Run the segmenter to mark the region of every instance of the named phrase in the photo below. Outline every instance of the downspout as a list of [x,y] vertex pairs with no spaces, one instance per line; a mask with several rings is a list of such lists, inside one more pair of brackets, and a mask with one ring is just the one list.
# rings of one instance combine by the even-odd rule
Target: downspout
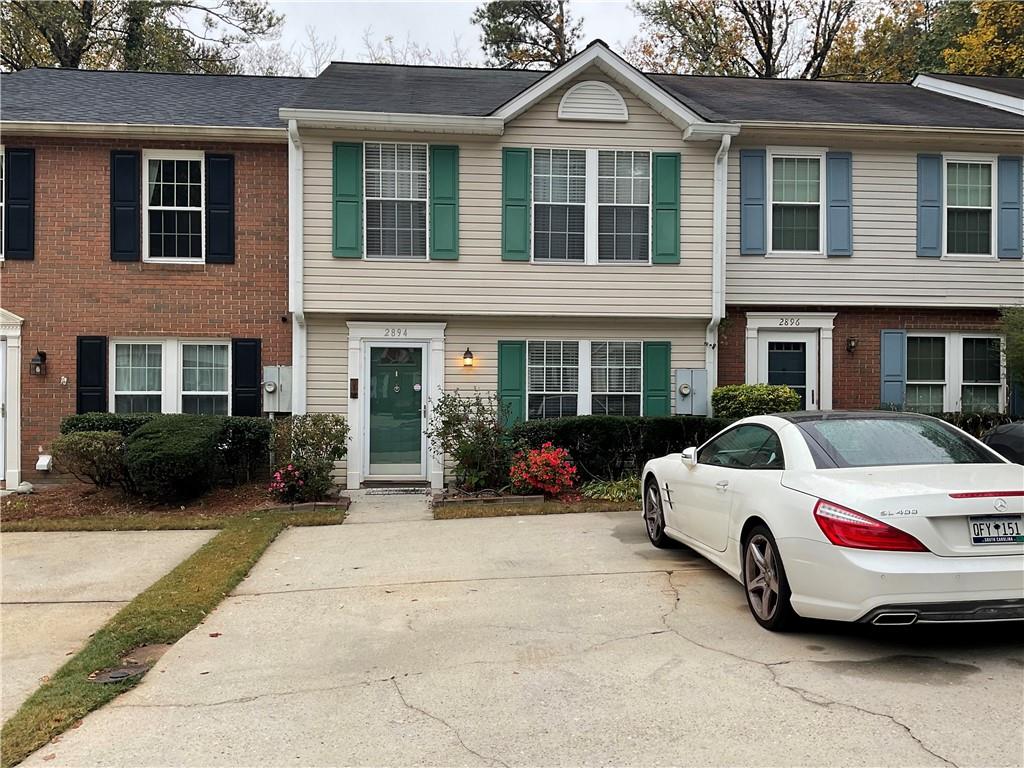
[[718,330],[725,313],[725,277],[727,197],[728,160],[731,135],[724,134],[714,162],[713,191],[712,292],[712,316],[706,330],[705,350],[708,379],[707,395],[708,399],[708,413],[713,415],[711,404],[711,395],[717,385],[718,377]]
[[288,308],[292,318],[292,414],[306,414],[307,330],[303,307],[303,148],[296,120],[288,120],[288,137],[289,257],[289,269]]

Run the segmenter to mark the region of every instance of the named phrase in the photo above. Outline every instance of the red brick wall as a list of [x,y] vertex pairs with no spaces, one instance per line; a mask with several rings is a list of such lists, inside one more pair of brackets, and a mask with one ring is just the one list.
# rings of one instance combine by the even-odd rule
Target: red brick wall
[[[291,336],[287,312],[288,237],[287,152],[285,144],[209,144],[177,142],[142,142],[7,138],[7,146],[36,148],[36,244],[34,261],[5,261],[0,269],[0,305],[25,319],[22,331],[22,469],[30,480],[38,452],[47,450],[62,417],[76,410],[76,339],[77,335],[233,337],[262,338],[263,364],[290,364]],[[161,265],[141,262],[123,263],[110,261],[109,232],[110,151],[114,148],[149,149],[161,148],[192,149],[234,153],[236,181],[236,263],[215,265]],[[27,375],[28,361],[37,350],[46,351],[48,371],[44,378]]]
[[[719,334],[719,385],[739,384],[745,381],[745,340],[747,311],[795,314],[802,312],[837,312],[833,334],[833,409],[878,408],[880,396],[880,342],[882,329],[954,331],[992,331],[998,327],[998,311],[973,309],[853,308],[819,307],[728,307],[726,320]],[[855,352],[847,352],[847,340],[850,336],[858,339]]]

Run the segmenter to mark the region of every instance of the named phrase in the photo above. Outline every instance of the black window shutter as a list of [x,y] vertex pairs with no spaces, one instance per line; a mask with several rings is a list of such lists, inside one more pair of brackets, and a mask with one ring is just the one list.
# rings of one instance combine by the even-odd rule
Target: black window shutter
[[206,263],[235,263],[235,227],[234,202],[235,194],[234,171],[234,156],[207,154],[206,159],[206,174],[207,178],[206,199],[206,216],[207,238]]
[[232,339],[232,416],[262,416],[261,392],[262,372],[260,339]]
[[35,196],[35,149],[7,148],[5,152],[4,182],[6,186],[3,229],[4,244],[3,253],[5,258],[13,260],[34,260],[35,233],[34,218]]
[[112,261],[139,261],[141,254],[141,154],[137,151],[113,150],[111,154],[110,163],[110,240]]
[[102,336],[78,336],[77,341],[77,390],[76,413],[104,412],[108,411],[107,400],[107,338]]

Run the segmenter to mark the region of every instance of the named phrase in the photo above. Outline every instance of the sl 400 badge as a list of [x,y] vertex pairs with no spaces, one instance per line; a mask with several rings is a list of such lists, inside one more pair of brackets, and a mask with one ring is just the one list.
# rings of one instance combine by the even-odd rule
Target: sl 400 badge
[[885,517],[890,517],[895,516],[899,517],[910,516],[915,516],[919,514],[919,510],[916,508],[907,508],[909,509],[885,510],[881,510],[880,516]]

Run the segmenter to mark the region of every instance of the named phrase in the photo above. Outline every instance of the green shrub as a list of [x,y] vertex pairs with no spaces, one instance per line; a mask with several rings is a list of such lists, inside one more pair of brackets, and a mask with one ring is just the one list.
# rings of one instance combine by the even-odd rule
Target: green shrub
[[984,412],[968,413],[951,412],[947,413],[933,414],[937,417],[978,438],[991,428],[1008,423],[1014,420],[1008,415],[994,412]]
[[783,385],[755,384],[719,386],[712,392],[712,408],[717,418],[739,419],[759,415],[797,411],[800,407],[799,394],[790,387]]
[[456,391],[444,393],[434,405],[427,425],[426,432],[432,453],[442,460],[447,455],[454,465],[455,483],[460,489],[471,491],[486,489],[499,490],[508,484],[512,450],[503,426],[500,402],[495,394],[464,396]]
[[77,432],[116,432],[126,437],[160,414],[120,414],[100,412],[89,413],[72,415],[62,418],[60,425],[60,434],[69,434]]
[[639,504],[641,499],[639,475],[631,475],[618,480],[596,480],[585,483],[580,488],[580,494],[586,498],[619,502],[635,502]]
[[305,500],[314,501],[324,499],[333,488],[332,473],[336,462],[344,459],[347,454],[347,443],[349,427],[345,418],[337,414],[323,413],[314,413],[294,416],[274,421],[273,428],[274,462],[279,469],[290,463],[303,469],[304,476]]
[[270,467],[270,450],[274,429],[273,425],[269,420],[259,417],[220,417],[221,423],[218,445],[218,461],[217,478],[219,482],[227,484],[237,484],[267,478]]
[[218,450],[223,444],[222,437],[223,418],[186,415],[161,415],[155,417],[128,437],[125,449],[125,457],[128,474],[137,491],[146,498],[162,502],[170,502],[191,499],[207,491],[215,482],[219,463]]
[[580,479],[618,479],[638,474],[650,459],[700,444],[729,424],[730,420],[715,418],[682,416],[670,417],[575,416],[557,419],[520,422],[512,427],[510,437],[514,446],[536,448],[547,442],[566,448],[578,468]]
[[116,431],[78,431],[59,436],[52,442],[51,449],[57,469],[72,475],[80,481],[89,482],[101,488],[109,487],[118,484],[125,486],[127,478],[124,456],[125,437]]

